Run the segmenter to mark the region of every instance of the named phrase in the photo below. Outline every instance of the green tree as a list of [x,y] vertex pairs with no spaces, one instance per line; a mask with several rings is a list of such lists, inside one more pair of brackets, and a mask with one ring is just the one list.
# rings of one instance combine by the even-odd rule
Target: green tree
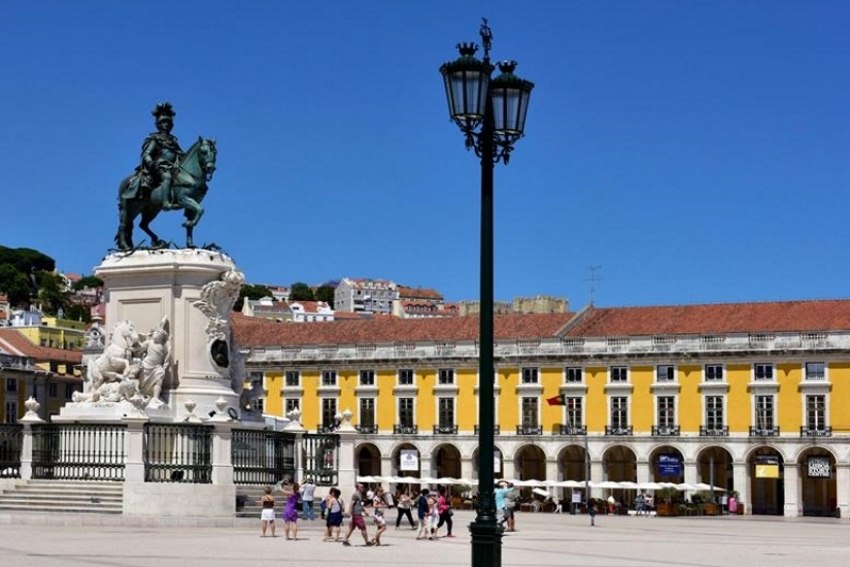
[[92,275],[88,275],[90,276],[85,276],[73,284],[73,289],[77,291],[82,290],[86,288],[101,288],[105,285],[102,279]]
[[242,286],[239,296],[234,305],[233,311],[241,311],[246,298],[252,300],[256,300],[265,297],[272,297],[272,293],[266,286],[246,284]]
[[17,270],[26,274],[38,271],[54,272],[55,268],[55,261],[50,257],[36,250],[25,248],[12,249],[4,246],[0,246],[0,265],[10,265]]
[[86,323],[91,323],[91,310],[89,305],[72,303],[65,308],[65,319],[76,321],[82,321]]
[[305,283],[301,282],[296,282],[291,285],[289,299],[295,301],[314,301],[315,297],[312,288]]
[[315,293],[315,299],[318,301],[322,301],[328,303],[332,309],[334,307],[335,289],[334,287],[324,285],[316,288]]
[[51,315],[56,315],[61,307],[64,312],[68,308],[68,292],[64,291],[63,286],[64,282],[62,277],[58,273],[42,271],[38,273],[37,277],[39,290],[38,294],[39,300],[45,313]]
[[0,292],[6,294],[10,304],[14,307],[28,307],[31,302],[32,296],[32,288],[29,280],[26,275],[9,264],[2,264],[0,267]]

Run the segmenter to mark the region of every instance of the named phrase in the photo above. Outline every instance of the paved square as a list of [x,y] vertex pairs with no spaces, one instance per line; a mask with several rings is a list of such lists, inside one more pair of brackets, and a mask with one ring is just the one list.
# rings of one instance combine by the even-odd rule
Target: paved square
[[[455,514],[455,538],[416,542],[414,530],[394,530],[394,512],[389,511],[390,527],[384,535],[386,547],[365,547],[355,533],[352,547],[322,542],[321,522],[300,522],[299,541],[259,537],[259,521],[236,520],[222,527],[200,527],[140,526],[120,516],[106,517],[23,514],[0,516],[0,555],[3,567],[210,567],[254,565],[309,565],[313,567],[352,565],[422,567],[450,567],[471,565],[471,550],[467,527],[474,513],[460,510]],[[850,553],[848,520],[812,518],[730,517],[648,518],[597,516],[597,526],[592,529],[586,516],[523,513],[518,516],[518,532],[504,535],[503,566],[508,567],[588,566],[624,567],[657,565],[699,567],[797,567],[803,565],[844,565]]]

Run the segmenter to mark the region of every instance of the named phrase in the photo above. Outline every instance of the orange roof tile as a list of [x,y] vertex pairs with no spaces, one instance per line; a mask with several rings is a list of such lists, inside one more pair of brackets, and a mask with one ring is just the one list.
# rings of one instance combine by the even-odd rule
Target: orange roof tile
[[38,362],[46,362],[50,361],[63,362],[67,362],[77,364],[81,362],[82,354],[80,351],[60,349],[40,346],[33,343],[21,333],[15,329],[8,328],[4,329],[0,329],[0,348],[7,351],[11,354],[33,358]]
[[665,306],[599,308],[592,307],[578,317],[574,323],[565,330],[564,336],[577,337],[599,337],[698,334],[783,332],[805,332],[843,330],[850,330],[850,300],[810,300],[801,301],[738,303]]
[[[477,317],[452,318],[401,319],[394,317],[380,317],[363,320],[352,320],[328,322],[321,325],[284,325],[244,316],[238,313],[232,313],[233,328],[237,343],[242,347],[267,346],[378,343],[434,341],[468,341],[477,340],[479,336],[479,321]],[[531,314],[496,316],[494,320],[494,333],[496,338],[502,340],[553,337],[574,315],[569,314]]]

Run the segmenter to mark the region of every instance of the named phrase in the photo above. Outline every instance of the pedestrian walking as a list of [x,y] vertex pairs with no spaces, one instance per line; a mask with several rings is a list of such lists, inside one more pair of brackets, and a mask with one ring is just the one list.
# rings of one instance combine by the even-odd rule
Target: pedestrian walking
[[[437,504],[438,502],[438,514],[439,520],[435,532],[437,531],[445,524],[447,528],[447,533],[445,537],[452,538],[456,537],[452,533],[453,522],[452,520],[453,512],[451,508],[451,504],[445,487],[440,487],[438,490]],[[435,537],[437,536],[436,532]]]
[[411,529],[416,529],[416,525],[413,519],[411,510],[413,502],[407,491],[401,491],[396,499],[397,503],[397,510],[396,529],[399,529],[403,517],[406,517],[410,525]]
[[428,500],[429,490],[424,487],[421,491],[419,496],[416,501],[417,515],[419,523],[419,530],[416,539],[424,539],[428,538],[430,529],[429,508]]
[[590,517],[590,524],[591,526],[595,526],[595,519],[597,510],[595,504],[591,499],[588,504],[588,513]]
[[365,486],[361,483],[357,483],[351,498],[350,507],[350,523],[346,534],[342,542],[346,547],[351,545],[349,539],[356,528],[360,531],[364,541],[367,546],[374,545],[369,539],[364,517],[365,511]]
[[313,481],[309,476],[301,487],[302,517],[309,522],[315,520],[315,516],[313,507],[314,497],[316,486]]
[[290,484],[288,481],[282,484],[282,492],[286,499],[283,515],[285,536],[287,540],[297,540],[298,526],[297,527],[298,513],[297,506],[301,497],[298,483],[294,482]]

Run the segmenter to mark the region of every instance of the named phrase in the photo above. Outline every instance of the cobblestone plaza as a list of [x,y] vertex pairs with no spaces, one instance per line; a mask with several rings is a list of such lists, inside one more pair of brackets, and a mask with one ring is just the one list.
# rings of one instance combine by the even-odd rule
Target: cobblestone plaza
[[[365,547],[355,533],[352,537],[353,547],[322,542],[321,522],[300,522],[299,541],[259,536],[259,520],[228,520],[219,526],[193,526],[194,520],[186,519],[176,525],[132,524],[120,516],[16,514],[0,514],[0,553],[4,565],[34,567],[196,567],[251,565],[309,565],[313,567],[352,565],[419,567],[471,565],[471,550],[467,527],[474,513],[460,510],[455,514],[455,538],[416,542],[414,531],[388,529],[383,538],[385,547]],[[586,516],[521,513],[518,517],[518,532],[504,535],[503,566],[544,567],[553,566],[624,567],[655,565],[697,567],[843,565],[850,551],[846,523],[826,518],[727,517],[641,518],[622,516],[597,516],[597,527],[590,527]],[[279,524],[278,536],[284,532]]]

